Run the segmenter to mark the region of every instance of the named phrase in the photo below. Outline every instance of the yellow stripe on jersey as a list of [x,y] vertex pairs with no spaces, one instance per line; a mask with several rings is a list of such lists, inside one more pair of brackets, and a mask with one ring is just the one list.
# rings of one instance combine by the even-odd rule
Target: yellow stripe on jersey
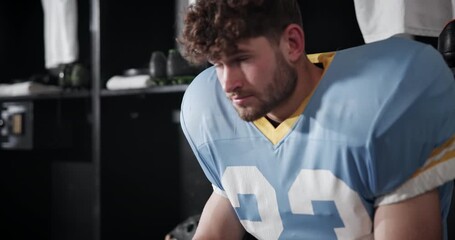
[[322,53],[308,54],[307,56],[311,63],[322,63],[324,67],[324,69],[328,68],[328,67],[332,60],[335,55],[335,52],[324,52],[326,53]]
[[453,137],[446,141],[445,143],[438,147],[433,150],[430,156],[424,166],[414,173],[412,177],[416,177],[417,176],[423,172],[443,162],[451,160],[455,160],[455,136],[453,136]]
[[284,138],[286,134],[290,131],[292,127],[297,120],[300,115],[303,111],[307,104],[309,99],[310,99],[311,93],[302,103],[295,112],[292,116],[284,121],[276,128],[264,117],[261,118],[253,122],[256,126],[273,145],[277,144],[280,140]]
[[418,195],[442,185],[445,183],[453,180],[455,176],[455,135],[442,145],[434,149],[427,161],[425,165],[415,172],[411,178],[392,192],[378,198],[375,202],[376,206],[389,204],[399,202]]

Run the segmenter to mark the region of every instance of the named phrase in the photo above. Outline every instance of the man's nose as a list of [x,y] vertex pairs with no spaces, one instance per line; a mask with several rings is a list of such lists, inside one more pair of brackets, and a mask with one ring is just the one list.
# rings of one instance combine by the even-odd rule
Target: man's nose
[[224,67],[223,71],[220,77],[221,77],[222,86],[225,92],[232,92],[241,87],[242,83],[242,75],[240,70],[236,67]]

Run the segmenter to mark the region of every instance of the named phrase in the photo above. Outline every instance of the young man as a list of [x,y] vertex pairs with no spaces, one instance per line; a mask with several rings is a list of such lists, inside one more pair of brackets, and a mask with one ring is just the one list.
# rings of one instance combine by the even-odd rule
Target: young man
[[199,0],[189,7],[181,40],[183,55],[194,63],[213,63],[190,84],[184,96],[181,111],[181,125],[191,147],[214,190],[204,208],[194,239],[241,239],[246,230],[258,239],[441,239],[446,238],[446,220],[449,209],[455,171],[455,82],[452,74],[439,53],[430,46],[410,40],[394,38],[319,56],[318,60],[324,64],[323,68],[316,66],[307,57],[299,7],[295,0]]

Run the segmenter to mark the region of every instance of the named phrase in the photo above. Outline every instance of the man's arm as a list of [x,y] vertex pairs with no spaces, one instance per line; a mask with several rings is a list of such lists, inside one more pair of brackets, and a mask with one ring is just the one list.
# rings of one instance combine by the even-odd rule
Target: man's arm
[[410,239],[414,240],[439,239],[443,239],[442,226],[442,219],[441,215],[438,190],[433,190],[402,202],[388,205],[379,206],[376,211],[374,219],[374,240],[403,240]]
[[242,239],[245,231],[233,209],[229,201],[225,198],[214,192],[213,192],[205,205],[195,234],[193,239],[197,240],[212,239],[227,239],[231,240],[236,239]]

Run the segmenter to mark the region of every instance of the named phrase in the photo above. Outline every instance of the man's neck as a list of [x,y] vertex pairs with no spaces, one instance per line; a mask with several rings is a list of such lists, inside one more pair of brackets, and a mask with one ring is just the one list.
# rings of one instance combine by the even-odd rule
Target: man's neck
[[273,120],[266,115],[265,118],[271,123],[274,128],[277,128],[281,123],[282,122],[278,122]]

